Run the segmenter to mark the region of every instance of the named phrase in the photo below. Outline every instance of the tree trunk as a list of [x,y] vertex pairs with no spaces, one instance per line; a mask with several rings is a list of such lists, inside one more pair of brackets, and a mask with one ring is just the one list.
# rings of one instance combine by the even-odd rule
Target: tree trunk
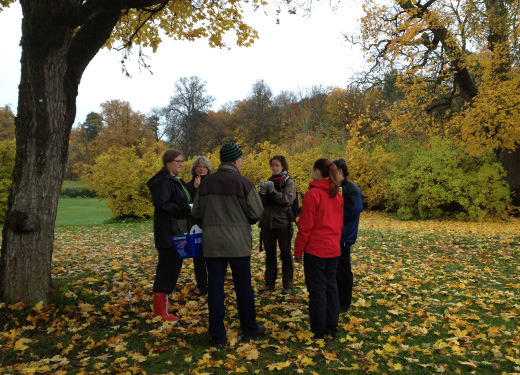
[[19,87],[18,109],[16,120],[16,158],[6,220],[4,224],[0,262],[0,297],[7,302],[21,301],[32,305],[41,301],[48,303],[51,293],[51,269],[56,213],[67,157],[69,136],[75,116],[79,82],[86,67],[109,36],[119,16],[119,11],[104,12],[100,17],[86,17],[85,25],[74,34],[76,27],[72,25],[73,8],[73,1],[66,0],[49,2],[22,0],[22,36],[21,79]]
[[2,254],[0,261],[0,291],[4,300],[9,301],[19,300],[32,304],[39,301],[48,302],[51,285],[51,265],[54,236],[54,227],[58,201],[68,149],[68,139],[75,114],[75,103],[75,96],[75,92],[66,92],[65,75],[68,49],[72,36],[73,29],[66,30],[55,25],[42,25],[34,19],[44,16],[35,14],[43,11],[42,7],[27,4],[24,8],[24,16],[22,24],[22,38],[21,79],[19,89],[18,108],[16,120],[16,158],[9,206],[3,231]]
[[520,207],[520,146],[513,151],[507,150],[501,152],[500,159],[502,165],[506,172],[506,181],[509,185],[511,191],[512,197],[512,202],[515,207]]

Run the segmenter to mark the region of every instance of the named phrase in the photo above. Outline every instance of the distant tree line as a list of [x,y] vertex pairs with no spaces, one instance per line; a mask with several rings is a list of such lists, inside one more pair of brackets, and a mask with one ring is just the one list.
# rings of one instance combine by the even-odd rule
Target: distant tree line
[[111,100],[101,104],[101,113],[91,112],[71,133],[67,171],[67,179],[79,179],[86,165],[92,165],[96,157],[110,148],[132,147],[141,144],[143,139],[148,145],[160,141],[171,147],[181,149],[188,157],[211,151],[225,142],[232,141],[249,151],[266,141],[276,145],[286,146],[295,153],[317,145],[324,139],[330,139],[343,144],[351,136],[348,123],[354,121],[367,104],[363,97],[367,95],[359,90],[316,86],[301,92],[283,91],[276,96],[265,81],[259,80],[253,84],[250,92],[245,99],[227,103],[217,110],[210,109],[215,98],[207,94],[206,83],[197,76],[180,78],[175,84],[167,107],[153,108],[148,115],[132,110],[130,102]]

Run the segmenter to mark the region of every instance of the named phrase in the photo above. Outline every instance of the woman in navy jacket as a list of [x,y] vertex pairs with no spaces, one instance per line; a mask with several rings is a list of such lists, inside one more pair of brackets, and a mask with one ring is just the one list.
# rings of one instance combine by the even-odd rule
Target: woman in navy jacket
[[331,161],[337,166],[339,175],[341,182],[342,194],[344,202],[343,213],[343,226],[340,243],[341,245],[341,254],[338,265],[336,278],[337,282],[340,307],[340,313],[349,312],[352,300],[353,274],[351,268],[351,246],[355,244],[357,238],[360,215],[363,209],[363,199],[362,194],[357,185],[347,179],[349,174],[344,158]]

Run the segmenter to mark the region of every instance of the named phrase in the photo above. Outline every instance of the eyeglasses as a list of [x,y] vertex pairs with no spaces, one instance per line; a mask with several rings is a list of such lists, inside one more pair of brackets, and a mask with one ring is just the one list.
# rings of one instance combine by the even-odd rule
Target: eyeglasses
[[207,169],[208,169],[208,167],[204,165],[197,165],[196,168]]
[[184,163],[184,160],[173,160],[173,161],[182,164],[180,163]]

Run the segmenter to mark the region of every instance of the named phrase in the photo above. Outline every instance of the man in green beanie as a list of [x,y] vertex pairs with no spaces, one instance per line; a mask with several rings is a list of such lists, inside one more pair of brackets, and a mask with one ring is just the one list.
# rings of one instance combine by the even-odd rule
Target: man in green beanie
[[193,216],[202,220],[203,234],[203,254],[207,264],[208,278],[209,331],[211,344],[222,350],[227,342],[224,322],[225,312],[225,299],[224,284],[228,263],[231,268],[243,341],[248,341],[265,334],[265,327],[257,325],[253,290],[251,283],[252,224],[257,223],[263,211],[263,205],[253,183],[239,172],[242,165],[242,150],[234,143],[227,143],[220,148],[221,164],[216,173],[210,174],[200,183],[193,206]]

